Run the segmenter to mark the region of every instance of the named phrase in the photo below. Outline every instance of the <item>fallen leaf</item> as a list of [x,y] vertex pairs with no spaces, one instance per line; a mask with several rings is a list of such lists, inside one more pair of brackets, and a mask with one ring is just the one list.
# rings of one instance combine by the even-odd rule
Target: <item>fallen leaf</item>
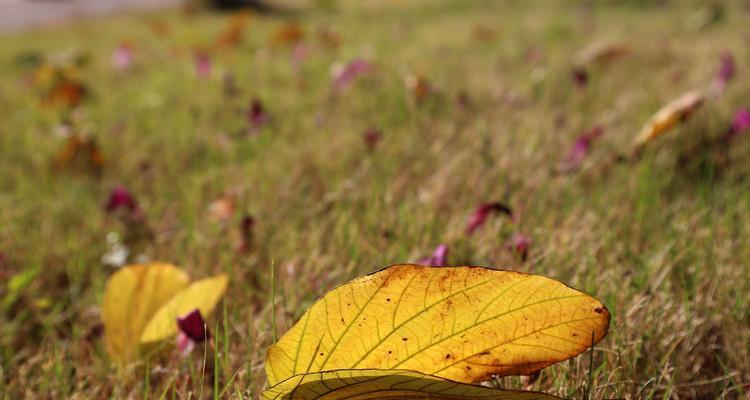
[[339,399],[363,400],[368,399],[419,399],[442,400],[469,400],[473,399],[490,400],[548,400],[559,399],[558,397],[537,392],[508,390],[466,384],[438,378],[407,370],[389,370],[363,369],[359,370],[338,370],[312,373],[294,376],[262,392],[262,400],[294,400]]
[[271,43],[275,45],[289,45],[296,44],[301,41],[304,37],[304,32],[299,24],[295,23],[286,23],[278,28],[271,37]]
[[563,162],[562,168],[563,172],[570,172],[578,169],[581,165],[588,154],[594,141],[600,137],[604,132],[604,128],[598,125],[581,134],[575,141]]
[[267,351],[266,366],[267,378],[272,386],[295,375],[342,369],[404,369],[465,383],[481,382],[492,376],[525,375],[579,354],[601,340],[607,333],[610,317],[608,309],[596,299],[547,277],[478,267],[432,267],[406,264],[392,266],[378,272],[356,279],[329,292],[316,302],[286,334]]
[[102,317],[105,328],[104,340],[106,349],[112,361],[119,365],[125,365],[137,360],[139,339],[143,330],[147,324],[163,304],[188,285],[189,277],[185,272],[173,265],[160,263],[126,266],[117,271],[107,282],[102,303]]
[[55,164],[57,168],[64,169],[83,170],[97,174],[101,173],[105,163],[104,157],[96,141],[93,137],[76,134],[72,134],[67,139],[65,144],[58,152],[55,158]]
[[623,56],[629,52],[629,48],[622,43],[601,41],[603,42],[596,42],[580,50],[574,57],[574,63],[579,67],[592,66],[596,65],[601,66],[608,64],[617,59]]
[[684,121],[694,114],[695,111],[700,108],[704,101],[704,94],[699,91],[690,91],[664,106],[648,121],[634,141],[636,149],[640,149],[644,145],[653,140],[678,124]]

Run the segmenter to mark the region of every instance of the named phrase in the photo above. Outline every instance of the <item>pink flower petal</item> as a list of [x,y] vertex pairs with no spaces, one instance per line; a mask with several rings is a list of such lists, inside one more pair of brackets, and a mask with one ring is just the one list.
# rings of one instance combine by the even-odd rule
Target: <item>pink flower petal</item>
[[527,261],[529,251],[532,243],[532,239],[528,236],[521,233],[517,233],[513,235],[511,240],[511,244],[514,251],[520,256],[523,261]]
[[193,59],[195,67],[196,75],[201,78],[207,78],[210,76],[212,68],[212,64],[210,56],[206,52],[198,51],[194,53]]
[[720,65],[715,77],[714,82],[714,86],[719,92],[723,92],[726,88],[728,84],[733,78],[735,75],[735,63],[733,55],[728,52],[721,55]]
[[182,356],[184,357],[190,354],[193,350],[195,346],[195,342],[182,332],[180,332],[176,340],[178,349]]
[[447,262],[448,247],[444,244],[440,244],[435,250],[431,256],[419,259],[416,264],[431,266],[445,266]]
[[750,110],[744,108],[736,111],[734,116],[733,121],[731,126],[726,134],[725,138],[727,141],[731,140],[735,137],[744,133],[748,130],[750,130]]
[[567,172],[575,170],[579,168],[583,161],[590,151],[593,142],[601,136],[604,132],[604,128],[601,126],[596,126],[581,134],[575,141],[563,163],[563,170]]
[[473,233],[483,225],[490,214],[496,212],[504,213],[509,216],[512,216],[512,210],[506,205],[499,202],[492,203],[485,203],[481,204],[476,208],[469,221],[466,228],[466,233],[469,234]]
[[123,71],[128,70],[131,66],[134,58],[133,53],[133,48],[131,44],[126,42],[123,42],[115,49],[112,55],[111,60],[113,67],[118,70]]
[[373,66],[370,62],[360,58],[352,59],[346,66],[334,72],[333,85],[335,90],[340,91],[348,87],[359,77],[368,74],[372,71]]

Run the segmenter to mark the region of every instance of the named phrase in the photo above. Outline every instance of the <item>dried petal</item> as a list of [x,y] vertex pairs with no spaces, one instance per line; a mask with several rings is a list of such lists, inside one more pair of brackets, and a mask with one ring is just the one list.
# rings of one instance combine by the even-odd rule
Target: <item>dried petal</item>
[[498,202],[491,203],[485,203],[481,204],[476,208],[469,221],[466,228],[466,234],[472,234],[486,222],[486,220],[491,213],[498,212],[503,213],[509,216],[512,216],[512,210],[505,204]]
[[568,172],[578,169],[589,152],[591,148],[592,143],[603,134],[604,128],[598,125],[582,133],[575,141],[566,158],[563,163],[563,171]]

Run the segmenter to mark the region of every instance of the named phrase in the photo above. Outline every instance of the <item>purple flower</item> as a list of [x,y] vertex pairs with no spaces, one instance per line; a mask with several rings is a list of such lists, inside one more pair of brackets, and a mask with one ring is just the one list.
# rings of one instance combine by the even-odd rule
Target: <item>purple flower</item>
[[484,203],[477,206],[469,221],[465,230],[466,234],[472,234],[486,222],[486,220],[491,213],[500,212],[512,217],[512,210],[506,205],[499,202],[494,202],[492,203]]
[[196,51],[193,58],[195,67],[196,75],[201,78],[207,78],[210,76],[212,68],[212,63],[210,57],[207,53],[200,51]]
[[448,252],[448,248],[446,244],[441,244],[436,248],[431,256],[422,258],[417,261],[417,264],[431,266],[445,266]]
[[346,66],[335,68],[333,74],[333,86],[336,91],[340,91],[348,87],[360,76],[365,75],[371,72],[374,66],[370,62],[360,58],[357,58],[350,61]]
[[126,42],[122,42],[114,51],[111,58],[111,61],[114,68],[120,71],[128,70],[131,66],[134,58],[133,53],[133,47],[130,43]]
[[195,342],[201,342],[206,340],[210,336],[205,322],[198,308],[194,310],[181,317],[177,317],[177,323],[179,330],[189,338]]
[[382,138],[382,133],[378,128],[372,127],[365,131],[363,137],[365,144],[369,150],[373,150]]
[[563,163],[563,170],[567,172],[578,169],[583,161],[590,151],[592,143],[604,133],[604,128],[598,125],[581,134],[575,141]]
[[179,333],[177,340],[177,345],[180,352],[183,356],[187,356],[194,348],[196,343],[202,342],[206,340],[210,337],[206,324],[199,310],[196,309],[181,317],[177,317],[177,322]]
[[727,141],[728,141],[750,129],[750,110],[744,108],[736,111],[734,116],[733,121],[731,126],[727,132],[725,137]]
[[524,234],[520,233],[515,233],[511,239],[511,246],[515,253],[519,255],[524,262],[527,260],[530,247],[532,243],[532,239],[528,236]]
[[128,211],[133,215],[140,214],[140,209],[133,195],[123,186],[117,186],[111,191],[104,208],[107,213],[113,213],[120,209],[124,209]]
[[250,125],[250,131],[254,133],[261,129],[268,123],[270,119],[270,115],[266,112],[264,107],[259,99],[254,99],[251,103],[250,107],[247,112],[246,115],[247,120]]
[[721,55],[720,65],[715,77],[714,82],[714,86],[718,92],[723,92],[726,88],[728,84],[733,78],[735,74],[735,63],[733,55],[728,52]]

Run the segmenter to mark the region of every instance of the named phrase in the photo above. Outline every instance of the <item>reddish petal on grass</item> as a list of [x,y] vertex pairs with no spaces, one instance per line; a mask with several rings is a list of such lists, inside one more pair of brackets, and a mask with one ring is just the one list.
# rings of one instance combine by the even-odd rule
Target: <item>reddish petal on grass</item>
[[112,190],[104,207],[107,213],[112,213],[120,209],[124,209],[132,213],[139,213],[140,209],[133,195],[123,186],[117,186]]
[[253,231],[255,223],[255,219],[251,216],[245,215],[242,219],[240,223],[240,231],[241,239],[239,247],[239,251],[245,251],[249,249],[252,244],[253,236]]
[[563,164],[563,170],[567,172],[575,170],[579,168],[583,161],[590,151],[593,142],[604,133],[604,128],[601,126],[595,126],[582,134],[576,139]]
[[197,343],[204,341],[210,336],[205,322],[199,310],[196,309],[181,317],[177,317],[177,324],[180,331],[193,341]]
[[720,61],[720,65],[715,77],[714,82],[714,86],[718,92],[722,92],[725,90],[728,84],[733,78],[735,74],[735,63],[733,55],[728,52],[722,55]]
[[335,90],[340,91],[348,87],[359,77],[368,74],[372,71],[373,66],[370,62],[360,58],[352,59],[346,66],[334,66],[333,71],[333,86]]
[[246,115],[247,120],[250,125],[250,129],[253,134],[262,128],[268,123],[270,119],[270,115],[266,111],[262,103],[258,99],[254,99],[251,103],[250,107],[247,112]]
[[365,131],[363,137],[365,144],[369,150],[373,150],[375,148],[382,138],[382,133],[378,128],[372,127]]
[[201,51],[194,52],[194,63],[195,67],[196,75],[201,78],[207,78],[210,76],[212,68],[212,64],[210,56],[206,53]]
[[466,228],[466,234],[472,234],[483,225],[490,214],[497,212],[512,216],[512,210],[506,205],[499,202],[495,202],[491,203],[487,203],[481,204],[476,208],[469,221]]
[[440,244],[435,250],[431,256],[422,258],[417,261],[417,264],[431,266],[445,266],[447,262],[448,247],[444,244]]
[[585,68],[581,67],[575,67],[572,72],[572,79],[576,86],[580,88],[583,88],[587,86],[589,80],[589,76],[588,72]]
[[532,243],[532,239],[529,236],[522,233],[515,233],[511,239],[511,245],[514,252],[520,256],[523,261],[527,261],[529,251]]
[[732,124],[728,131],[726,135],[726,140],[728,141],[739,135],[744,133],[748,130],[750,130],[750,110],[746,109],[740,109],[735,113]]
[[130,43],[126,42],[121,42],[114,51],[111,58],[112,66],[117,70],[123,71],[127,70],[131,67],[133,60],[134,56],[133,51],[133,47]]

